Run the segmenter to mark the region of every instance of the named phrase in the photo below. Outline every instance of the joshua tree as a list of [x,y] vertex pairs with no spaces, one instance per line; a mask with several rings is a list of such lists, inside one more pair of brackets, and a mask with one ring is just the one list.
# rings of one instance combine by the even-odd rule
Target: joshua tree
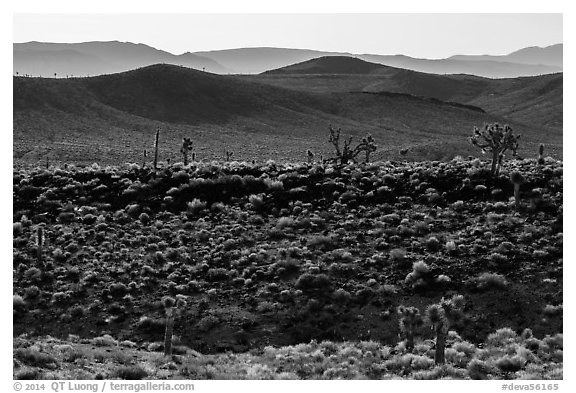
[[143,154],[143,163],[142,168],[145,168],[146,165],[147,151],[148,150],[144,149]]
[[154,161],[153,166],[155,171],[157,169],[158,157],[158,148],[160,131],[159,127],[156,131],[155,138],[155,144],[154,146],[155,150]]
[[336,152],[336,156],[335,160],[339,160],[341,165],[347,164],[351,160],[355,160],[357,155],[364,151],[366,155],[366,162],[368,162],[370,153],[376,151],[377,147],[373,137],[369,134],[366,135],[358,145],[353,148],[351,148],[353,137],[349,137],[344,143],[343,149],[341,149],[339,141],[341,129],[339,127],[336,131],[331,125],[329,128],[330,132],[329,142],[334,146]]
[[478,146],[484,152],[488,149],[492,154],[491,174],[498,175],[502,161],[504,157],[504,153],[508,150],[513,151],[513,156],[517,156],[516,152],[518,148],[518,140],[521,135],[513,135],[512,128],[507,125],[503,127],[496,123],[492,124],[486,124],[483,129],[474,128],[474,135],[470,137],[470,141],[474,146]]
[[398,306],[398,312],[401,316],[399,323],[400,329],[405,336],[407,341],[406,346],[407,351],[410,352],[414,349],[414,338],[417,328],[423,324],[423,320],[420,313],[419,309],[415,307],[410,307]]
[[510,174],[510,179],[511,181],[514,185],[514,190],[515,206],[517,210],[519,210],[521,201],[520,198],[520,185],[525,182],[525,180],[521,173],[517,171],[515,171]]
[[376,151],[377,147],[377,146],[374,139],[371,134],[367,134],[366,136],[362,138],[362,143],[358,146],[363,146],[362,149],[365,153],[365,157],[366,157],[365,161],[367,164],[370,160],[370,155],[371,153]]
[[172,355],[172,343],[174,320],[174,315],[176,310],[184,308],[186,305],[185,297],[181,295],[177,295],[176,300],[173,298],[165,295],[162,299],[162,303],[164,307],[166,315],[165,339],[164,344],[164,355],[168,356]]
[[544,153],[544,146],[545,145],[541,144],[539,146],[539,154],[538,161],[537,161],[539,165],[543,165],[545,163],[543,155]]
[[226,161],[230,161],[231,159],[234,154],[234,152],[226,150],[225,149]]
[[430,305],[426,310],[426,321],[436,333],[435,365],[445,364],[445,349],[447,333],[451,324],[461,318],[464,305],[464,298],[460,295],[455,295],[450,299],[446,301],[443,297],[440,303]]
[[192,150],[192,146],[193,144],[190,138],[189,138],[184,137],[182,141],[182,146],[180,150],[180,151],[183,156],[183,161],[185,166],[188,165],[188,155],[191,150]]
[[312,151],[309,148],[307,151],[307,155],[308,163],[313,163],[314,159],[314,155]]

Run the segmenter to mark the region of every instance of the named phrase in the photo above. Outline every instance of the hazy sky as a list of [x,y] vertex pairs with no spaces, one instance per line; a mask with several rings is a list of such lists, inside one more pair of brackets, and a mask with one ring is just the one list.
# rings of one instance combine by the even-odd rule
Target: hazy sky
[[562,42],[562,14],[469,14],[15,14],[13,42],[42,41],[46,42],[127,41],[146,44],[175,54],[205,50],[267,46],[381,54],[404,54],[417,57],[440,58],[458,54],[506,54],[526,46],[545,46]]

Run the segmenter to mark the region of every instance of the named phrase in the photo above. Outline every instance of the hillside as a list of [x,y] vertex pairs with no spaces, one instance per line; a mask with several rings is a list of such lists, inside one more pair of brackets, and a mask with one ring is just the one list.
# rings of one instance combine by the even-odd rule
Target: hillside
[[[504,162],[501,176],[491,175],[487,161],[458,159],[447,162],[389,162],[340,166],[318,163],[193,163],[188,166],[162,164],[158,171],[136,165],[14,169],[13,174],[13,293],[14,371],[18,378],[39,378],[53,372],[52,378],[95,378],[98,373],[108,378],[169,376],[154,367],[138,371],[149,359],[163,363],[170,358],[161,356],[166,320],[163,297],[182,298],[174,316],[174,354],[191,358],[174,357],[176,364],[187,363],[189,367],[168,367],[175,377],[206,378],[203,359],[224,360],[215,374],[250,378],[241,360],[235,372],[226,356],[268,364],[270,378],[285,370],[300,378],[387,378],[398,376],[417,379],[417,371],[430,372],[427,378],[483,376],[493,378],[561,377],[563,317],[563,164],[547,157],[541,164],[534,159]],[[428,306],[460,294],[459,314],[450,313],[446,355],[448,370],[434,369],[434,333],[427,322],[413,327],[415,347],[409,350],[400,307],[416,307],[422,317]],[[518,206],[514,201],[514,187],[508,178],[516,170],[524,175]],[[45,242],[38,248],[35,238],[41,226]],[[71,340],[58,348],[49,345],[63,339]],[[471,367],[473,357],[486,363]],[[310,357],[308,350],[324,349]],[[134,357],[143,362],[134,367]]]
[[380,65],[349,57],[323,57],[266,72],[258,76],[245,76],[244,79],[297,90],[321,93],[332,92],[378,92],[400,93],[433,98],[448,102],[455,102],[479,107],[490,113],[523,123],[558,128],[562,128],[563,84],[563,74],[557,74],[507,79],[490,79],[467,75],[436,75]]
[[[402,93],[310,93],[272,86],[232,76],[221,76],[169,65],[157,65],[124,73],[88,78],[50,79],[18,77],[14,79],[14,157],[16,162],[43,162],[47,159],[74,162],[122,163],[130,160],[141,162],[144,149],[151,150],[153,135],[158,127],[162,130],[162,157],[179,160],[179,145],[183,136],[192,137],[199,159],[222,159],[225,149],[235,151],[234,159],[245,160],[285,159],[301,160],[308,148],[327,158],[334,152],[327,142],[328,125],[342,127],[343,133],[359,137],[371,132],[381,146],[374,159],[399,158],[399,149],[411,148],[405,159],[449,159],[456,155],[478,154],[466,141],[473,127],[494,121],[507,122],[503,117],[486,114],[480,109]],[[541,133],[539,128],[517,124],[515,131],[524,134],[521,154],[533,155],[539,142],[549,144],[547,154],[561,156],[562,132]]]
[[363,75],[380,74],[389,74],[399,71],[389,67],[364,61],[357,58],[345,56],[324,56],[303,62],[264,72],[263,75],[290,74],[359,74]]

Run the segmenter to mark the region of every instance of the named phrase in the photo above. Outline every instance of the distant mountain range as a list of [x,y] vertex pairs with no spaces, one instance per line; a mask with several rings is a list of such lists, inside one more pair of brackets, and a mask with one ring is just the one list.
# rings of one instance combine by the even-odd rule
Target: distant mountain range
[[72,44],[31,42],[13,45],[13,64],[14,72],[23,75],[29,74],[34,76],[53,77],[56,72],[56,77],[77,76],[91,76],[121,72],[154,64],[163,63],[180,65],[201,70],[205,69],[211,72],[223,74],[233,72],[211,59],[190,53],[186,53],[178,56],[143,44],[137,44],[113,41],[114,42],[91,42]]
[[467,74],[493,78],[508,78],[522,76],[530,76],[562,72],[563,44],[558,44],[543,48],[535,47],[527,48],[502,56],[479,55],[481,56],[458,55],[445,59],[432,60],[414,58],[402,55],[357,54],[299,49],[271,48],[246,48],[188,53],[176,55],[141,44],[114,41],[110,42],[91,42],[71,44],[31,42],[13,44],[13,69],[15,74],[50,77],[83,76],[115,73],[159,63],[179,65],[218,74],[256,74],[320,57],[331,56],[342,56],[355,57],[369,62],[434,74]]

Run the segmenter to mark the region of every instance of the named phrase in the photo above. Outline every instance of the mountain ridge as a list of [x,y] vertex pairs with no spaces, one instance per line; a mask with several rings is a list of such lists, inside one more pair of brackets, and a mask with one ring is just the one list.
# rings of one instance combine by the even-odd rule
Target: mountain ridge
[[[547,65],[545,61],[535,61],[534,48],[525,48],[504,56],[493,56],[489,59],[472,57],[461,58],[457,55],[446,59],[421,59],[400,55],[355,54],[347,52],[333,52],[308,49],[264,47],[230,49],[192,52],[188,51],[178,55],[142,44],[116,41],[96,41],[80,43],[47,43],[33,41],[25,43],[13,43],[13,71],[20,74],[65,76],[70,75],[82,76],[115,73],[158,63],[165,63],[190,67],[220,74],[254,74],[324,56],[341,56],[356,57],[368,61],[395,67],[436,74],[470,74],[493,78],[528,76],[558,72],[562,71],[561,60],[553,60],[554,65]],[[63,48],[72,49],[80,53],[68,58],[61,53],[59,57],[52,54],[48,59],[45,52]],[[96,56],[93,64],[78,63],[74,60],[82,54]],[[513,63],[508,56],[515,56],[520,63]],[[558,44],[553,47],[561,51],[564,44]],[[532,53],[527,57],[525,49]],[[540,48],[544,53],[548,47]],[[24,49],[29,51],[23,54]]]

